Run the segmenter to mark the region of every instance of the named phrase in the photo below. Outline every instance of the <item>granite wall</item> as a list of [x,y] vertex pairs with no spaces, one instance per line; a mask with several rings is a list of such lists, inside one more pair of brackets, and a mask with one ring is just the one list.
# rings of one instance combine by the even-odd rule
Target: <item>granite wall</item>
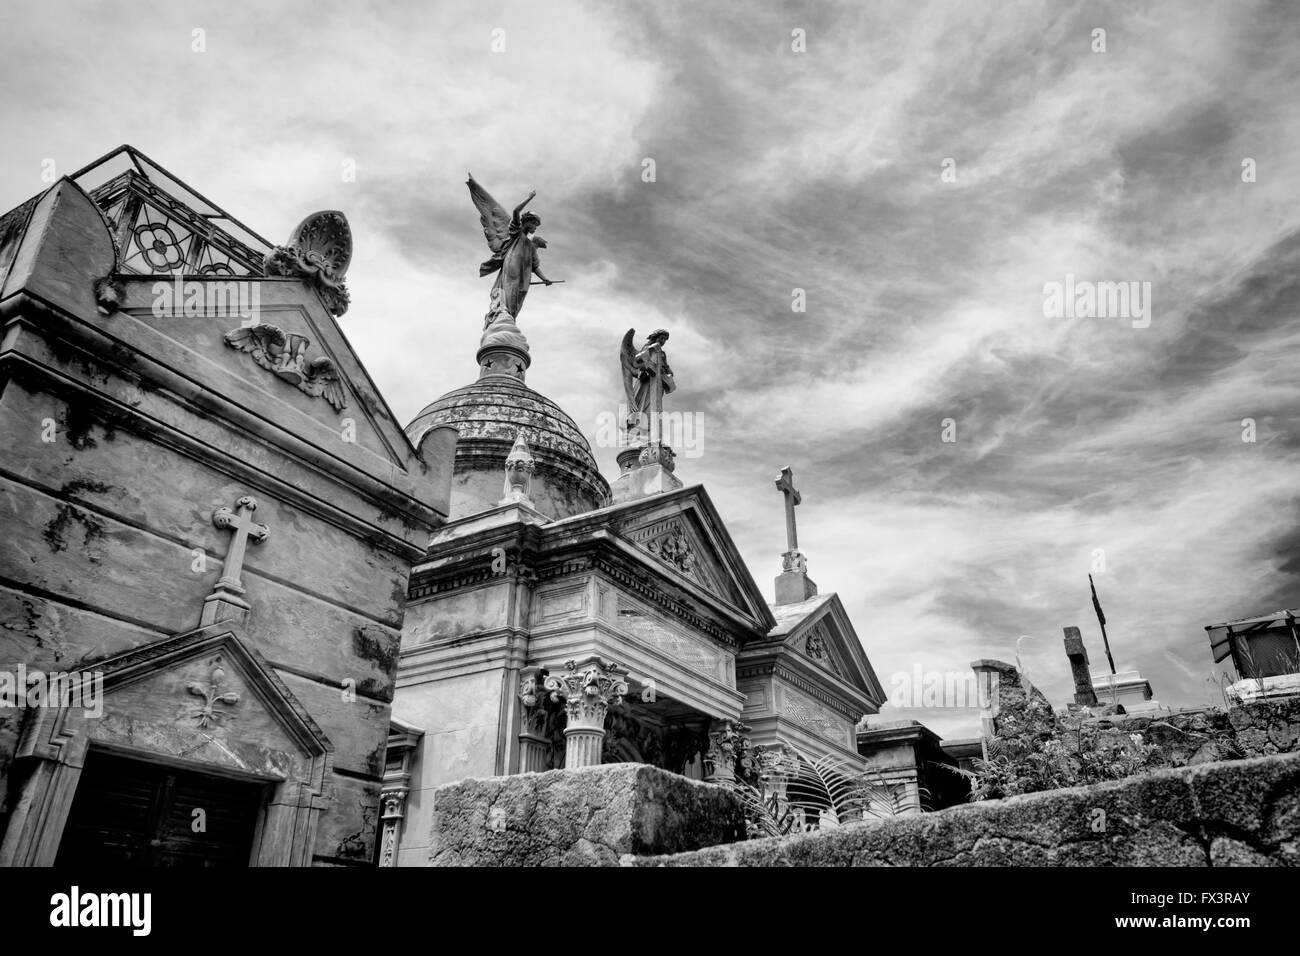
[[434,791],[431,835],[430,866],[615,866],[623,856],[678,852],[740,840],[745,833],[743,810],[738,798],[721,787],[695,781],[647,765],[630,763],[459,781]]

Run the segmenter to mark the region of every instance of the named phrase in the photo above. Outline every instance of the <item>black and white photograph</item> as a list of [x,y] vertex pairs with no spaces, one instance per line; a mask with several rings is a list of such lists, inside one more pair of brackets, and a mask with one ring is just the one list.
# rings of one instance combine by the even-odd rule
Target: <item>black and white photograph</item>
[[[1300,866],[1300,255],[1300,4],[1291,0],[876,0],[229,2],[5,0],[0,8],[0,769],[0,877],[31,898],[5,923],[66,939],[181,939],[217,912],[236,940],[284,892],[330,919],[276,930],[328,943],[342,920],[418,920],[422,889],[450,916],[461,892],[538,929],[559,915],[642,924],[616,902],[714,899],[694,938],[725,917],[756,945],[765,919],[815,918],[821,885],[926,927],[950,918],[976,941],[998,887],[1092,941],[1162,930],[1241,942],[1284,912],[1282,869]],[[554,868],[611,868],[609,880],[549,880]],[[231,874],[309,866],[329,874]]]

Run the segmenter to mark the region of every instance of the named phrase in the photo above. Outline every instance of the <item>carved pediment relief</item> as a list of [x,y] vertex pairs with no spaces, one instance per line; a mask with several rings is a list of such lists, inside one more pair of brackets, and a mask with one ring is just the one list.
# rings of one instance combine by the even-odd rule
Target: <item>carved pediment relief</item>
[[304,779],[323,784],[324,761],[332,748],[327,739],[281,679],[226,626],[213,625],[127,652],[76,672],[83,685],[96,691],[92,698],[83,693],[73,706],[36,715],[30,733],[48,718],[62,724],[64,734],[78,730],[87,742],[152,753],[160,757],[212,765],[269,779]]
[[306,336],[295,333],[288,333],[274,325],[261,323],[250,327],[241,327],[226,333],[224,339],[227,345],[250,354],[256,363],[310,396],[324,398],[337,412],[347,407],[346,393],[339,371],[331,359],[324,357],[307,358],[306,353],[312,343]]
[[793,640],[793,645],[805,655],[809,660],[843,678],[845,673],[844,666],[839,659],[839,650],[826,622],[823,618],[818,621]]
[[683,529],[680,521],[667,522],[667,527],[652,536],[646,536],[640,542],[645,549],[681,572],[699,583],[704,584],[703,574],[699,566],[699,560],[692,542]]
[[626,537],[675,571],[716,596],[735,605],[741,605],[740,597],[711,547],[686,515],[671,515],[625,531]]

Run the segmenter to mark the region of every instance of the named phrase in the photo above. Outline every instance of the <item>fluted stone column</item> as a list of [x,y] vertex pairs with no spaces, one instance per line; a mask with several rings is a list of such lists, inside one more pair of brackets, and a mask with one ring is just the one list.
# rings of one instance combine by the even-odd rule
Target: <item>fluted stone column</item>
[[519,697],[521,705],[521,731],[519,737],[521,745],[520,772],[542,772],[546,770],[546,757],[549,741],[545,735],[546,714],[542,704],[543,682],[548,672],[539,666],[530,665],[521,669]]
[[553,699],[564,698],[568,722],[565,730],[566,746],[565,768],[570,769],[601,764],[602,743],[605,735],[604,722],[609,706],[620,704],[628,689],[625,677],[627,672],[612,662],[607,663],[594,655],[578,662],[567,661],[565,675],[547,677],[545,684]]

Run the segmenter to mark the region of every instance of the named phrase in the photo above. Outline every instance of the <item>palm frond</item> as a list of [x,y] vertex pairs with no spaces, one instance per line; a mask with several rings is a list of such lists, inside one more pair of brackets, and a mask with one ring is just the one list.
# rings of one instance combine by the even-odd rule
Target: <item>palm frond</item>
[[[728,785],[740,798],[745,808],[750,836],[781,836],[800,829],[829,828],[867,819],[894,817],[916,807],[904,786],[887,782],[878,772],[865,772],[842,759],[831,755],[811,757],[788,745],[780,749],[761,752],[758,786],[738,779]],[[927,792],[918,794],[919,800],[929,797]]]

